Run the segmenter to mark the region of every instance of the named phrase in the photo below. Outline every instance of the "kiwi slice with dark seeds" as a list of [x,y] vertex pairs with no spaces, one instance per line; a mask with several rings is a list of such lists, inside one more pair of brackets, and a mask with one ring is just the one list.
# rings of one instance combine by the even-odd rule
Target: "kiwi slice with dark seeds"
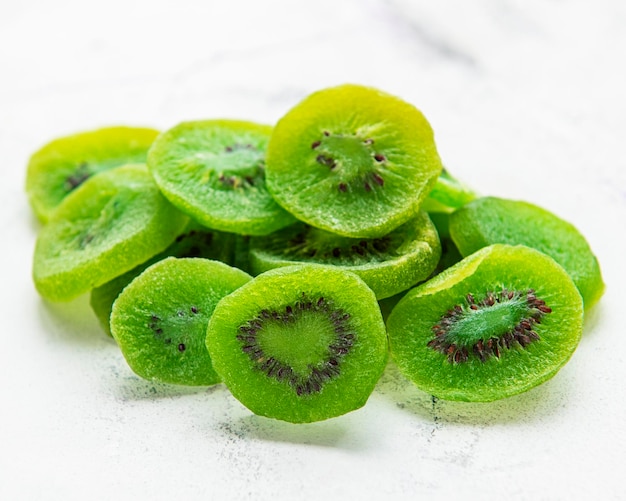
[[495,243],[527,245],[548,254],[568,272],[582,295],[586,310],[594,305],[601,297],[605,288],[599,263],[583,235],[571,224],[545,209],[525,201],[510,200],[496,197],[483,197],[473,201],[452,214],[450,218],[450,234],[462,255],[466,256],[481,248]]
[[348,237],[382,237],[416,215],[423,200],[432,189],[442,168],[429,123],[419,110],[405,101],[372,88],[356,85],[342,85],[313,93],[294,107],[278,121],[272,133],[267,152],[267,186],[276,200],[299,219],[312,226]]
[[260,275],[220,301],[209,322],[206,342],[217,372],[236,398],[256,414],[291,422],[314,422],[341,415],[365,405],[387,362],[387,339],[383,321],[374,294],[358,276],[350,272],[323,266],[307,264],[275,269]]
[[125,288],[114,303],[111,315],[111,331],[131,369],[144,379],[166,383],[184,385],[209,385],[219,382],[220,378],[213,369],[213,365],[205,344],[207,324],[218,301],[252,279],[246,273],[220,262],[199,258],[179,258],[169,257],[150,266]]
[[33,278],[37,289],[44,298],[53,301],[66,301],[91,290],[130,270],[165,249],[180,232],[189,219],[176,209],[164,198],[144,165],[127,165],[104,171],[91,177],[63,200],[48,223],[41,229],[36,242],[33,263]]
[[27,167],[26,188],[31,206],[38,218],[43,222],[47,222],[56,208],[64,198],[90,177],[96,173],[126,164],[137,163],[145,163],[148,149],[159,132],[150,128],[117,126],[83,132],[53,140],[41,148],[31,156]]
[[90,296],[90,304],[100,324],[105,332],[110,335],[110,316],[113,303],[120,293],[131,281],[148,267],[157,262],[168,257],[199,257],[223,262],[230,265],[234,265],[234,252],[236,235],[209,229],[200,225],[194,221],[190,221],[189,223],[170,246],[160,253],[129,271],[92,290]]
[[548,380],[570,359],[581,338],[583,322],[582,299],[569,275],[550,257],[530,247],[495,244],[480,250],[423,284],[409,291],[394,308],[387,321],[387,326],[392,356],[402,373],[423,390],[441,399],[467,401],[493,401],[526,391]]
[[361,277],[380,299],[394,295],[429,277],[439,261],[441,249],[437,232],[426,212],[421,212],[415,217],[383,237],[373,238],[354,238],[344,237],[300,223],[268,236],[251,239],[250,256],[253,272],[257,274],[276,267],[293,265],[299,262],[322,264],[341,268],[355,273]]
[[265,235],[293,223],[295,219],[278,205],[267,191],[265,181],[265,152],[272,127],[255,123],[233,120],[206,120],[182,123],[164,132],[157,138],[149,152],[148,167],[165,196],[177,207],[205,226],[223,231],[248,235]]

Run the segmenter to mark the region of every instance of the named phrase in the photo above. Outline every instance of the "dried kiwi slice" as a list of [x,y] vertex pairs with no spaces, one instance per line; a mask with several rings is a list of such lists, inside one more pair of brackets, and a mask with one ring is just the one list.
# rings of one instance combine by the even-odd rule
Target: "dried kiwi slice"
[[169,257],[149,267],[132,281],[122,292],[114,303],[111,315],[111,331],[131,369],[144,379],[166,383],[184,385],[209,385],[219,382],[220,378],[213,369],[213,365],[205,344],[207,324],[218,301],[251,279],[246,273],[220,262],[201,258],[179,258]]
[[423,200],[433,187],[442,168],[430,125],[419,110],[398,98],[375,89],[356,85],[342,85],[313,93],[298,104],[279,120],[272,133],[267,152],[267,186],[276,200],[299,219],[312,226],[348,237],[382,237],[417,214]]
[[403,291],[428,277],[436,267],[441,254],[441,248],[437,232],[426,213],[420,212],[417,216],[383,237],[366,239],[344,237],[300,223],[265,237],[251,238],[250,256],[253,272],[257,274],[273,268],[305,262],[335,266],[355,273],[360,276],[373,291],[378,299],[386,298]]
[[476,193],[458,179],[452,175],[448,169],[444,168],[437,179],[436,183],[424,201],[422,209],[430,213],[434,212],[441,213],[449,213],[461,207],[475,199],[477,197]]
[[32,155],[28,163],[26,181],[26,189],[32,209],[42,222],[47,222],[55,209],[64,198],[94,174],[121,165],[135,163],[145,163],[148,149],[159,132],[150,128],[117,126],[88,131],[56,139],[44,146]]
[[295,219],[274,201],[265,186],[265,151],[271,130],[269,126],[248,122],[232,120],[207,120],[181,123],[160,135],[149,152],[148,167],[165,196],[177,207],[205,226],[223,231],[251,235],[265,235],[293,223]]
[[387,321],[391,353],[399,369],[421,389],[441,399],[467,401],[491,401],[527,391],[552,377],[570,359],[581,337],[583,322],[582,299],[569,275],[550,257],[530,247],[496,244],[482,249],[425,283],[409,291],[394,308]]
[[483,197],[473,201],[452,214],[450,218],[450,234],[462,255],[466,256],[485,246],[496,243],[511,244],[520,244],[535,248],[549,255],[565,269],[573,279],[583,298],[586,310],[594,305],[604,293],[604,284],[599,264],[586,239],[571,223],[565,221],[549,211],[531,203],[494,197]]
[[149,266],[167,257],[198,257],[220,261],[230,265],[234,265],[235,239],[236,235],[209,229],[200,225],[191,219],[188,224],[167,249],[127,272],[92,290],[90,296],[90,304],[104,331],[110,335],[110,316],[113,303],[120,293],[133,279],[144,271]]
[[313,422],[337,416],[364,406],[381,374],[387,361],[387,339],[383,322],[374,294],[357,275],[343,270],[308,264],[275,269],[260,275],[220,301],[208,324],[207,345],[216,370],[236,398],[256,414],[291,422]]
[[53,301],[69,300],[103,284],[142,263],[171,244],[189,219],[178,211],[162,196],[145,166],[140,164],[133,164],[108,170],[93,176],[63,200],[48,223],[41,229],[36,242],[33,263],[33,278],[37,289],[44,298]]

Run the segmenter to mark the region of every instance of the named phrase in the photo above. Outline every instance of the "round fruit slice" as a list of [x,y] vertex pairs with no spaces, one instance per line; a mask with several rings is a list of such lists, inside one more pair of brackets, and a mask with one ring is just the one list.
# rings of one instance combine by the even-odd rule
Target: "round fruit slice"
[[45,145],[31,156],[27,169],[26,188],[30,203],[37,217],[43,222],[47,222],[55,209],[64,198],[94,174],[118,166],[134,163],[145,163],[148,149],[159,132],[151,128],[128,127],[119,126],[98,129],[59,138]]
[[254,273],[257,274],[273,268],[305,262],[328,265],[354,272],[363,279],[376,295],[377,299],[388,297],[405,290],[428,277],[434,270],[441,254],[441,248],[436,229],[425,212],[420,212],[417,217],[402,225],[383,237],[366,239],[359,239],[344,237],[300,223],[265,237],[251,238],[250,258]]
[[229,120],[208,120],[182,123],[160,135],[149,152],[148,167],[165,196],[177,207],[207,227],[234,233],[254,235],[264,235],[293,223],[295,219],[274,201],[265,186],[265,151],[272,127],[248,122]]
[[173,207],[161,194],[144,165],[128,165],[105,171],[90,178],[62,202],[47,225],[40,231],[35,248],[33,264],[33,278],[37,289],[44,298],[54,301],[68,300],[103,284],[142,263],[171,244],[189,219]]
[[491,401],[527,391],[552,377],[571,357],[581,338],[583,321],[582,299],[570,277],[554,260],[539,251],[523,246],[494,245],[480,250],[427,282],[409,291],[394,308],[387,321],[391,353],[401,372],[423,390],[441,399],[468,401]]
[[209,323],[206,342],[216,370],[236,398],[256,414],[291,422],[313,422],[341,415],[364,405],[381,375],[387,361],[387,340],[382,317],[373,293],[358,276],[350,272],[316,265],[297,265],[269,271],[260,275],[220,301]]
[[315,227],[349,237],[382,237],[417,214],[423,200],[434,185],[442,168],[430,125],[419,110],[398,98],[371,88],[354,85],[344,85],[313,93],[289,111],[274,128],[267,150],[267,185],[275,200],[299,219]]
[[251,277],[242,271],[220,262],[199,258],[178,258],[170,257],[150,266],[127,286],[115,301],[111,315],[111,331],[131,369],[142,378],[159,382],[183,385],[210,385],[220,381],[205,345],[207,324],[219,300],[249,281]]
[[599,263],[584,236],[572,225],[547,210],[527,202],[510,200],[494,197],[484,197],[475,200],[450,216],[450,234],[462,255],[466,256],[485,246],[496,243],[525,245],[539,250],[550,256],[568,272],[582,295],[586,310],[594,305],[600,298],[605,290]]
[[110,335],[110,316],[113,303],[120,293],[133,279],[144,271],[149,266],[168,257],[198,257],[220,261],[230,265],[234,264],[235,240],[235,235],[208,229],[191,220],[183,231],[167,249],[127,272],[92,290],[90,296],[90,304],[104,331]]

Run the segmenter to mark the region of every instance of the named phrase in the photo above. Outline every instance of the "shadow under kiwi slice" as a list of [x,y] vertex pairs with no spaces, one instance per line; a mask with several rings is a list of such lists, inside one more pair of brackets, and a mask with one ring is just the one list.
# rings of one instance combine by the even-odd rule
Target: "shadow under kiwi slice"
[[364,406],[387,362],[387,340],[381,313],[373,293],[358,276],[350,272],[307,263],[264,272],[219,302],[209,323],[206,342],[216,370],[235,397],[255,414],[291,422],[314,422],[341,415]]

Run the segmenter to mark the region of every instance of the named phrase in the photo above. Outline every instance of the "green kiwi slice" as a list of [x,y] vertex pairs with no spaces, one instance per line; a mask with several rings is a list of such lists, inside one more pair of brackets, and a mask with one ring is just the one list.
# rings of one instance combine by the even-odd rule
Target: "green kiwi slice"
[[380,299],[394,295],[427,278],[436,267],[441,253],[441,248],[436,229],[426,213],[420,211],[418,215],[383,237],[373,238],[351,238],[338,235],[301,223],[294,225],[268,236],[251,238],[250,249],[250,259],[254,273],[258,274],[273,268],[291,265],[301,262],[315,263],[338,267],[355,273],[361,277]]
[[419,110],[401,99],[372,88],[356,85],[344,85],[314,92],[286,113],[275,126],[267,150],[267,186],[277,202],[301,220],[312,226],[345,236],[359,238],[382,237],[417,214],[423,200],[432,189],[442,168],[429,123]]
[[40,231],[36,242],[33,261],[33,278],[37,289],[44,298],[53,301],[65,301],[89,291],[130,270],[166,248],[182,230],[188,219],[168,202],[161,194],[145,166],[141,164],[133,164],[104,171],[91,177],[63,200],[48,223]]
[[134,279],[122,292],[114,303],[111,315],[111,331],[131,369],[139,376],[148,380],[181,385],[210,385],[220,381],[205,345],[207,324],[219,300],[249,281],[251,277],[242,271],[220,262],[201,258],[179,258],[169,257],[152,265]]
[[110,316],[113,303],[123,289],[137,276],[151,265],[167,257],[199,257],[223,262],[230,265],[234,264],[235,239],[236,235],[209,229],[200,225],[191,219],[188,224],[176,238],[174,242],[162,252],[153,257],[129,271],[92,290],[90,294],[90,304],[100,324],[105,332],[110,335]]
[[449,213],[461,207],[478,197],[476,193],[465,184],[451,174],[448,169],[443,168],[434,186],[422,204],[422,209],[430,213],[436,212],[439,213]]
[[475,200],[452,214],[450,218],[450,234],[462,255],[466,256],[485,246],[496,243],[527,245],[548,254],[568,272],[582,295],[586,310],[594,305],[604,293],[604,284],[599,263],[583,235],[570,223],[560,218],[548,210],[527,202],[493,197],[483,197]]
[[206,342],[216,370],[236,398],[256,414],[291,422],[314,422],[345,414],[364,405],[381,375],[387,360],[387,339],[383,321],[374,294],[358,276],[348,271],[311,264],[304,264],[271,270],[258,276],[220,301],[209,322]]
[[249,122],[233,120],[206,120],[182,123],[164,132],[157,138],[148,155],[148,167],[165,196],[177,207],[205,226],[219,230],[247,235],[265,235],[293,223],[295,219],[278,205],[266,189],[265,176],[265,152],[272,127]]
[[55,139],[41,148],[32,155],[28,163],[26,181],[26,189],[31,207],[40,221],[47,222],[55,209],[64,198],[94,174],[121,165],[135,163],[145,163],[148,149],[159,132],[150,128],[115,126],[83,132]]
[[524,392],[551,378],[571,357],[581,338],[583,322],[582,299],[569,275],[550,257],[530,247],[496,244],[480,250],[423,284],[409,291],[398,303],[388,317],[387,326],[392,357],[403,374],[423,390],[441,399],[465,401],[492,401]]

